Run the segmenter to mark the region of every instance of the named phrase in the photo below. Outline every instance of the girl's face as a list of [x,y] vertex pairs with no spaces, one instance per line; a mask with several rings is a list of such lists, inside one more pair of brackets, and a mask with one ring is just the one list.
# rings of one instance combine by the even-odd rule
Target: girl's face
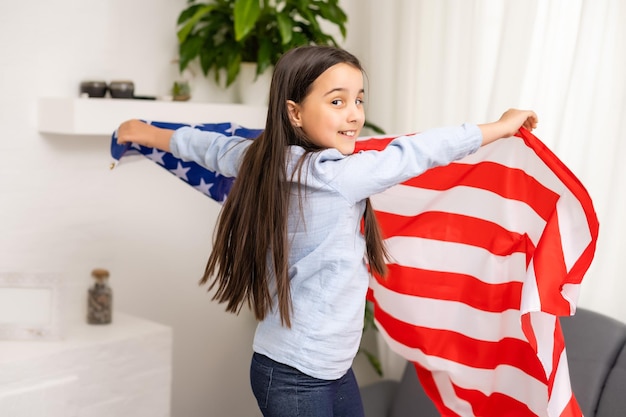
[[364,97],[363,76],[360,70],[348,64],[341,63],[333,66],[322,73],[313,83],[309,93],[301,103],[296,103],[290,100],[287,103],[292,122],[297,127],[301,128],[310,140],[317,145],[326,148],[335,148],[345,155],[353,154],[355,146],[355,142],[365,122],[363,103]]

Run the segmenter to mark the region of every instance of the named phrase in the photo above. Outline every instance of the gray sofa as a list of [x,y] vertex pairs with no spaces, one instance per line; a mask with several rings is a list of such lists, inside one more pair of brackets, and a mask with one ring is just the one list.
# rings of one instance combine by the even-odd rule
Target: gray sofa
[[[585,417],[626,417],[626,324],[601,314],[584,309],[578,308],[575,316],[562,318],[561,323],[566,344],[572,388]],[[438,417],[439,413],[421,388],[413,366],[408,363],[401,381],[384,380],[360,388],[367,417]]]

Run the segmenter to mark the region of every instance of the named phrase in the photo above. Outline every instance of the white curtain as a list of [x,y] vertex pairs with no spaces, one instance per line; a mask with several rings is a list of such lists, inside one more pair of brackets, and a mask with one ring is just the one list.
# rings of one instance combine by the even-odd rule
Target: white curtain
[[600,222],[600,234],[595,259],[583,282],[579,305],[626,321],[626,236],[626,170],[620,160],[626,149],[626,1],[617,0],[358,0],[357,22],[351,21],[350,29],[357,39],[350,48],[362,58],[368,77],[368,118],[391,133],[404,133],[468,121],[480,123],[495,120],[509,107],[536,109],[541,123],[535,133],[572,170],[591,194]]

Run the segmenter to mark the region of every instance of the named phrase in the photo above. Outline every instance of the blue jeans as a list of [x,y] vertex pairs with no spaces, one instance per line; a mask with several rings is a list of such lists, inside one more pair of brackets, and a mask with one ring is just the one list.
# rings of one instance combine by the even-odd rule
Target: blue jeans
[[250,377],[252,389],[264,417],[363,417],[364,413],[359,389],[353,372],[351,368],[344,376],[337,380],[325,380],[314,378],[303,373],[292,367],[280,363],[258,353],[254,353],[251,362]]

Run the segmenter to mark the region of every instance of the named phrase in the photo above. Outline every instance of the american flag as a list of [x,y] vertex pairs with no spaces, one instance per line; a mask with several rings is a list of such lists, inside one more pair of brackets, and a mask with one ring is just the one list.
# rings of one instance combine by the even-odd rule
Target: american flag
[[[375,319],[379,330],[392,349],[413,363],[424,389],[443,416],[537,416],[558,417],[583,416],[570,386],[565,345],[558,318],[574,314],[581,282],[593,258],[598,231],[598,221],[590,198],[584,187],[560,160],[536,137],[522,129],[519,136],[501,140],[481,148],[477,153],[444,167],[438,167],[373,197],[372,202],[392,257],[387,278],[373,277],[368,297],[375,305]],[[200,180],[190,181],[192,171],[205,169],[167,155],[169,169],[172,173],[188,168],[186,178],[177,176],[221,202],[233,181],[208,173]],[[244,129],[234,124],[197,125],[197,127],[252,138],[261,131]],[[375,137],[358,141],[356,151],[383,148],[394,138]],[[112,154],[117,160],[125,153],[113,134]],[[125,146],[149,157],[156,151],[148,148]],[[196,187],[201,180],[208,185],[213,177],[214,186]],[[182,125],[160,123],[162,127],[176,128]],[[212,194],[213,187],[223,191]]]
[[[501,140],[481,148],[477,153],[444,167],[439,167],[371,198],[393,259],[388,277],[372,279],[369,296],[375,305],[375,318],[379,329],[392,350],[413,362],[424,389],[443,416],[582,416],[571,389],[564,341],[558,318],[574,314],[581,281],[593,258],[598,231],[598,221],[590,198],[584,187],[560,160],[532,134],[522,129],[517,137]],[[378,138],[358,143],[361,149],[379,149],[387,144]]]

